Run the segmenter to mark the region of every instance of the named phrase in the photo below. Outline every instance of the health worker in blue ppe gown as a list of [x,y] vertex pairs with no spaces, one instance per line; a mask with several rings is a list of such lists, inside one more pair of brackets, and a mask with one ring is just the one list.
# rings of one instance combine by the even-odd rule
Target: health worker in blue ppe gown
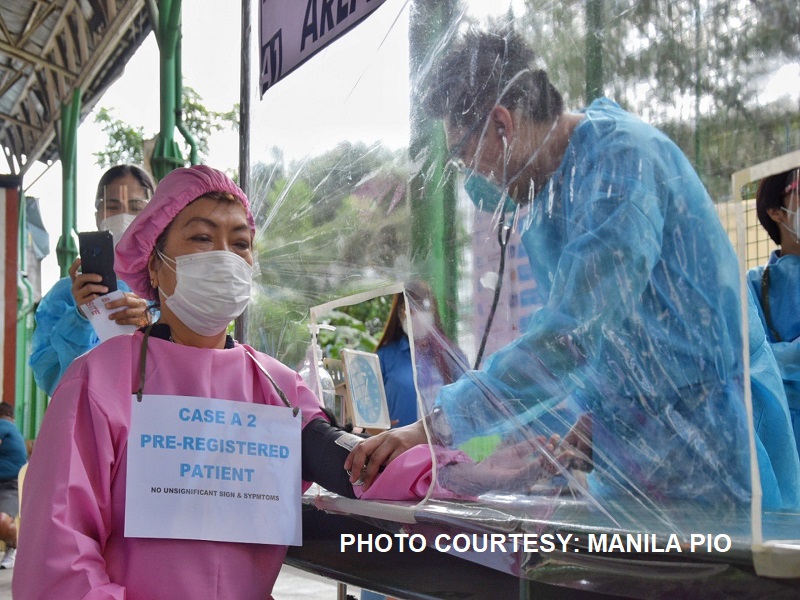
[[[65,371],[74,359],[98,345],[100,341],[90,323],[78,308],[108,291],[100,282],[102,277],[96,274],[84,274],[80,272],[80,257],[69,267],[69,277],[61,278],[42,299],[35,313],[36,328],[32,339],[32,351],[29,361],[37,385],[51,396]],[[95,204],[97,229],[110,231],[116,244],[135,217],[147,204],[154,191],[154,183],[150,175],[143,169],[134,165],[116,165],[105,172],[98,183]],[[119,310],[112,315],[117,324],[143,326],[150,322],[147,302],[133,293],[124,281],[118,279],[118,289],[124,292],[124,297],[109,303],[107,308]]]
[[[429,421],[436,442],[456,448],[479,436],[507,437],[528,427],[566,398],[577,403],[583,412],[564,439],[540,444],[540,464],[528,463],[518,474],[538,477],[548,468],[569,476],[574,468],[591,469],[582,488],[593,497],[628,498],[641,503],[687,498],[701,506],[738,510],[750,502],[749,440],[744,398],[742,320],[737,259],[708,194],[686,157],[668,137],[606,99],[598,99],[579,113],[565,112],[562,98],[521,36],[513,31],[486,33],[472,30],[456,41],[432,72],[425,107],[429,116],[443,120],[451,159],[463,173],[466,191],[479,209],[494,212],[498,220],[512,225],[520,207],[529,211],[518,222],[535,281],[547,300],[531,317],[524,334],[488,357],[480,370],[470,372],[440,392]],[[426,439],[422,422],[363,441],[345,463],[355,475],[364,467],[367,487],[381,466]]]
[[800,511],[800,457],[797,452],[789,409],[780,370],[762,324],[753,290],[748,289],[748,322],[751,394],[756,451],[762,490],[762,506],[769,510]]
[[753,268],[748,273],[749,286],[757,301],[758,312],[772,350],[778,363],[787,398],[796,440],[800,440],[800,205],[800,168],[764,178],[759,185],[756,196],[757,215],[763,227],[779,248],[772,252],[766,265]]

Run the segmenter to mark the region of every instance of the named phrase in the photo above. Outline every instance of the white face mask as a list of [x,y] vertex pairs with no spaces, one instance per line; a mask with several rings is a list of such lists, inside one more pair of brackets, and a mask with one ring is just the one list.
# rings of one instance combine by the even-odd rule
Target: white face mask
[[[414,311],[411,318],[414,336],[420,339],[425,337],[431,333],[434,329],[434,319],[432,314],[428,311]],[[407,316],[404,316],[401,320],[401,326],[406,335],[410,335],[408,329]]]
[[420,337],[426,337],[434,331],[434,318],[432,313],[428,311],[420,311],[412,313],[412,322],[416,335]]
[[116,246],[123,234],[135,218],[135,215],[124,213],[120,213],[102,219],[99,224],[99,230],[102,231],[108,230],[112,234],[114,246]]
[[409,328],[407,322],[407,317],[404,315],[399,317],[401,328],[404,333],[408,336],[409,334]]
[[[210,336],[218,334],[225,330],[230,323],[244,311],[250,299],[253,267],[239,255],[233,252],[222,250],[183,255],[172,259],[157,251],[158,255],[176,274],[176,285],[173,294],[168,297],[159,287],[159,292],[164,296],[166,305],[186,326],[199,335]],[[174,270],[168,263],[175,262]]]

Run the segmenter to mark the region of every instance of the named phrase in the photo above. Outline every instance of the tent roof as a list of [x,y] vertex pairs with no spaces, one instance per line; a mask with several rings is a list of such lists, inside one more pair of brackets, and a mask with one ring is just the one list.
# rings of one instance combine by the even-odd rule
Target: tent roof
[[57,139],[62,103],[71,101],[74,89],[82,89],[81,121],[86,117],[108,88],[122,73],[127,62],[150,32],[152,27],[146,0],[3,0],[0,4],[0,145],[11,173],[24,174],[35,160],[46,161],[57,159],[59,154]]

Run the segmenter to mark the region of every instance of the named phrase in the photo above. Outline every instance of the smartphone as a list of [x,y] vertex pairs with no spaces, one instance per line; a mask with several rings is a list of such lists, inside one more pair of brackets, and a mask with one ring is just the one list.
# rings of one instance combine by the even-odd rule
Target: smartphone
[[117,291],[117,279],[114,270],[114,254],[113,235],[108,231],[100,231],[96,232],[82,232],[78,233],[81,259],[81,272],[99,274],[103,278],[101,284],[107,287],[109,292]]

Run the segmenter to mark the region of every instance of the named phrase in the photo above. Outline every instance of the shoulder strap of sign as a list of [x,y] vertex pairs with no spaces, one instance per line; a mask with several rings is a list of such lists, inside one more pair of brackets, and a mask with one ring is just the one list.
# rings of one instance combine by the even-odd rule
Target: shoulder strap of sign
[[[143,389],[145,381],[145,373],[147,344],[153,325],[154,324],[150,324],[145,331],[140,351],[139,372],[140,384],[138,390],[136,391],[137,401],[141,402],[143,395]],[[252,359],[260,370],[268,379],[285,405],[293,410],[293,415],[296,417],[300,409],[292,406],[285,394],[277,384],[265,368],[250,352],[246,350],[246,354]]]
[[772,322],[769,300],[769,289],[770,283],[769,266],[766,266],[762,274],[760,291],[762,310],[763,310],[767,326],[771,335],[776,342],[782,342],[782,338],[774,328]]
[[285,405],[293,410],[293,416],[298,416],[299,408],[292,406],[285,394],[277,384],[262,364],[247,350],[245,350],[246,354],[252,359],[259,369],[268,379]]
[[145,381],[146,351],[149,337],[154,324],[151,321],[144,333],[142,344],[140,349],[139,372],[139,382],[140,384],[138,390],[136,391],[137,401],[141,403],[143,395],[143,389]]

